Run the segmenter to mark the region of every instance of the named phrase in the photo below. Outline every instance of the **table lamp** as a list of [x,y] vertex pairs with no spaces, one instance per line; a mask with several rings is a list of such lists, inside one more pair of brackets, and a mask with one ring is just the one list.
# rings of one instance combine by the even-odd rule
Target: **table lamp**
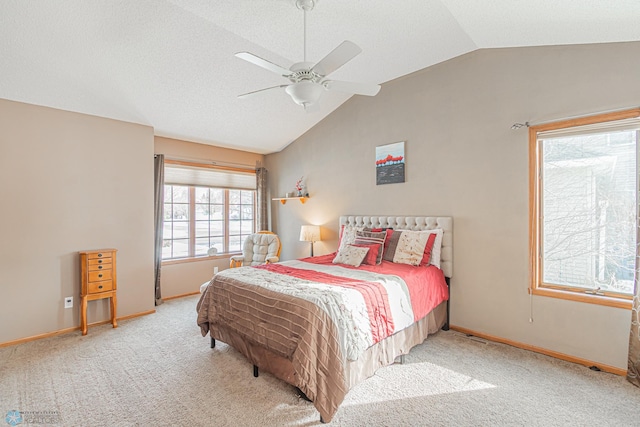
[[300,241],[306,241],[310,242],[311,246],[310,255],[312,257],[314,256],[313,251],[313,246],[314,242],[321,241],[320,234],[320,227],[316,225],[302,225],[300,235]]

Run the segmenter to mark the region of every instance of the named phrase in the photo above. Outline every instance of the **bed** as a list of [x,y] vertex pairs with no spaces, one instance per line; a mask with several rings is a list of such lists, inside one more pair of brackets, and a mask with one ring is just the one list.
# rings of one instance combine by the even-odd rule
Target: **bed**
[[[441,328],[448,329],[448,288],[452,274],[453,220],[449,217],[405,216],[342,216],[340,220],[340,239],[337,253],[265,265],[225,270],[215,275],[204,289],[197,305],[198,322],[203,336],[210,335],[212,349],[216,339],[227,343],[245,356],[254,367],[254,377],[260,370],[268,372],[299,389],[315,405],[323,422],[331,421],[348,391],[354,386],[374,374],[377,369],[391,364]],[[379,243],[380,251],[373,253]]]

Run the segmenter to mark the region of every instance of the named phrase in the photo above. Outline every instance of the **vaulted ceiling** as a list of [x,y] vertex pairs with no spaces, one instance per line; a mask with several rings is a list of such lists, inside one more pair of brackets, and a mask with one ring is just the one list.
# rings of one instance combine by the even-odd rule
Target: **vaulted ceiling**
[[[239,94],[287,83],[286,79],[233,56],[238,51],[248,51],[286,68],[303,59],[303,12],[295,6],[295,0],[1,0],[0,5],[0,98],[35,104],[153,126],[157,135],[263,153],[279,151],[327,116],[350,97],[335,91],[324,92],[318,112],[306,112],[281,89],[242,99],[236,98]],[[640,41],[640,0],[316,0],[316,8],[307,14],[307,53],[309,62],[318,61],[346,39],[360,46],[363,52],[330,76],[338,80],[383,83],[477,49],[526,46]]]

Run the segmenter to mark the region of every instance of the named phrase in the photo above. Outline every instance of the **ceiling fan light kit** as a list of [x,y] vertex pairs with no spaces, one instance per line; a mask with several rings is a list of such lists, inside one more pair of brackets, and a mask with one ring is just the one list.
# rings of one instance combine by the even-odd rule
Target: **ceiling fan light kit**
[[306,110],[318,103],[324,90],[334,90],[347,93],[371,96],[375,96],[380,91],[380,84],[360,83],[328,80],[327,76],[341,67],[363,51],[355,43],[348,41],[343,42],[315,65],[306,61],[306,13],[314,8],[319,0],[296,0],[295,5],[304,12],[304,61],[294,64],[288,69],[252,54],[248,52],[239,52],[234,56],[289,79],[291,84],[275,86],[246,93],[238,96],[243,98],[269,90],[285,88],[285,92],[289,95],[296,104],[303,106]]
[[302,81],[289,85],[285,88],[285,92],[290,95],[295,103],[306,108],[316,103],[320,98],[324,89],[323,86],[308,80],[302,80]]

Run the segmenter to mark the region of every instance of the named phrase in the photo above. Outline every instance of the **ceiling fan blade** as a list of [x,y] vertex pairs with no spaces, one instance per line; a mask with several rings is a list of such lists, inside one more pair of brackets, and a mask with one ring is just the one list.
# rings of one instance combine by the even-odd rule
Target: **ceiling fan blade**
[[291,71],[269,61],[248,52],[237,52],[235,56],[251,63],[280,75],[284,77],[288,77],[291,73]]
[[327,76],[338,69],[363,51],[355,43],[348,41],[344,41],[315,65],[311,70],[323,76]]
[[289,86],[289,85],[284,84],[286,85],[281,85],[262,89],[238,95],[238,98],[244,98],[249,97],[258,93],[270,90],[283,88]]
[[350,93],[354,94],[370,96],[375,96],[379,91],[381,87],[380,85],[371,83],[363,83],[340,81],[335,81],[327,80],[322,83],[329,90],[334,90],[342,92]]

